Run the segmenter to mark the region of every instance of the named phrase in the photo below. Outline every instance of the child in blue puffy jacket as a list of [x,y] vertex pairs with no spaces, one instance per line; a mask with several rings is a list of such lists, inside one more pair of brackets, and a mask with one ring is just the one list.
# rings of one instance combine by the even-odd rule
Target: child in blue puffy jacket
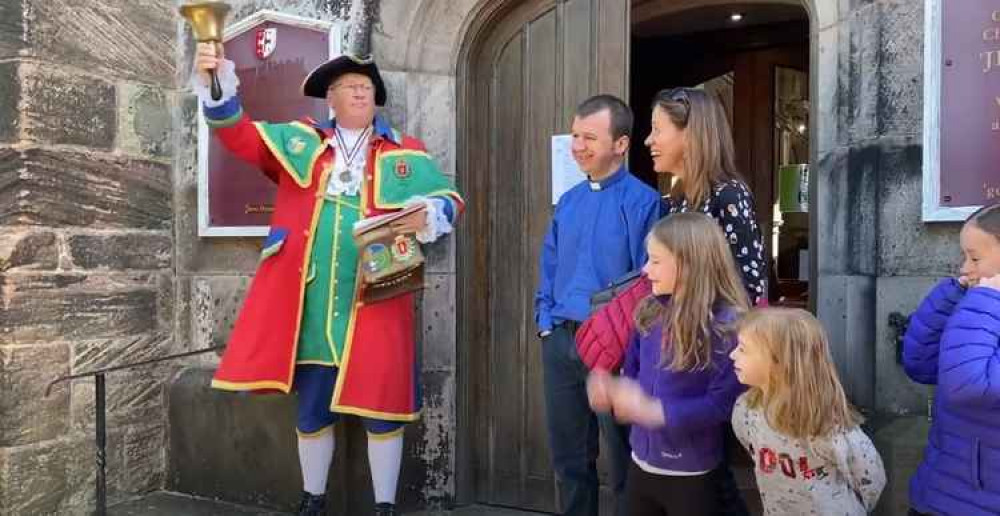
[[937,385],[933,409],[933,419],[923,460],[910,483],[911,515],[973,516],[1000,515],[1000,203],[979,210],[965,222],[960,238],[964,258],[959,277],[943,279],[923,301],[911,320],[904,339],[904,367],[909,377],[920,383]]

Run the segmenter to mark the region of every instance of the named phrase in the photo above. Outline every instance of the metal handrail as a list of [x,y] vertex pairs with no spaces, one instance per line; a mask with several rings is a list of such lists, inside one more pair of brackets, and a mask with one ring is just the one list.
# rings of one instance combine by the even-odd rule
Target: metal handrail
[[108,373],[131,369],[171,360],[203,354],[220,350],[226,347],[221,345],[208,348],[155,358],[133,363],[113,366],[77,374],[62,376],[49,383],[44,395],[48,397],[53,387],[60,383],[93,376],[95,380],[95,438],[97,447],[96,504],[96,515],[101,516],[106,516],[107,512],[106,487],[106,399],[105,376]]

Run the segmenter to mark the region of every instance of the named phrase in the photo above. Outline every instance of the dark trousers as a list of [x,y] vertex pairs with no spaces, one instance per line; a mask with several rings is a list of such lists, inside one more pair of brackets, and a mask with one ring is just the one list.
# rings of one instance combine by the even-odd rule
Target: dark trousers
[[543,339],[543,359],[546,412],[550,446],[555,471],[559,482],[560,514],[575,516],[599,516],[599,484],[596,464],[599,451],[599,434],[603,434],[611,465],[611,482],[615,494],[616,512],[618,516],[626,516],[626,499],[624,492],[630,457],[627,426],[619,425],[607,414],[597,415],[590,408],[586,390],[587,369],[582,362],[576,349],[574,336],[578,323],[566,322],[555,327],[550,335]]
[[721,501],[719,497],[721,468],[702,475],[692,476],[668,476],[648,473],[640,468],[633,462],[628,474],[627,496],[631,516],[717,516],[721,510]]

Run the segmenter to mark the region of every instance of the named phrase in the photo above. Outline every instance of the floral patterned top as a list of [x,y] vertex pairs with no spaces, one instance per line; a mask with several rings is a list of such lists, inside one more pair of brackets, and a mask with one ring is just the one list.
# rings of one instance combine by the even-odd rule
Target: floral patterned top
[[[697,210],[711,216],[720,224],[731,247],[733,256],[741,272],[751,305],[758,305],[767,298],[767,285],[768,277],[765,247],[757,221],[753,196],[744,182],[734,179],[716,185],[711,195]],[[667,195],[664,199],[664,216],[676,213],[691,211],[686,199],[676,200]]]

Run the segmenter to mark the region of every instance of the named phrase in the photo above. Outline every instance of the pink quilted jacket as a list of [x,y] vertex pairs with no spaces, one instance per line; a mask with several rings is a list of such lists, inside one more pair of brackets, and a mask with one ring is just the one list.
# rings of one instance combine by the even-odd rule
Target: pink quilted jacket
[[652,293],[651,282],[643,275],[639,280],[589,317],[581,326],[575,336],[578,353],[585,365],[591,370],[598,369],[608,371],[615,371],[620,367],[631,336],[635,330],[634,313],[640,301]]

